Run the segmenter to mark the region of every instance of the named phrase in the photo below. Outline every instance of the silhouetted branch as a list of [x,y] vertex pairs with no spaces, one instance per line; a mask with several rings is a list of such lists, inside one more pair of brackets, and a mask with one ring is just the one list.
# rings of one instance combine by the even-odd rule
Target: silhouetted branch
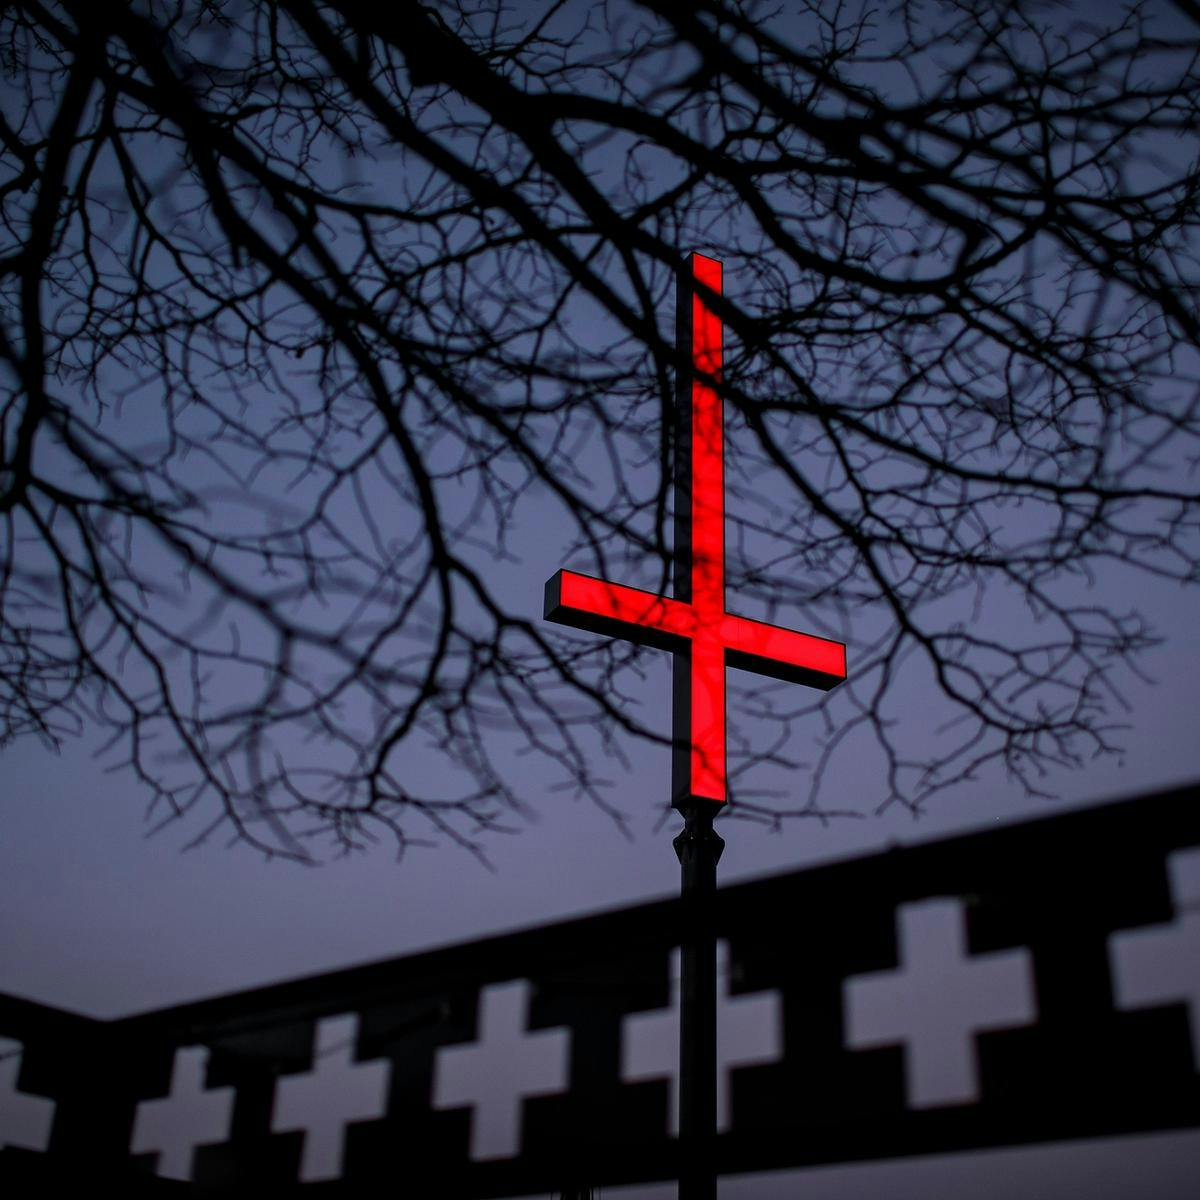
[[[4,391],[0,413],[0,737],[55,741],[97,721],[167,816],[197,811],[201,837],[222,826],[270,853],[309,859],[314,838],[347,850],[386,834],[402,849],[431,836],[473,847],[527,806],[520,751],[621,819],[600,766],[631,734],[662,743],[670,733],[629,704],[643,652],[549,629],[514,579],[572,564],[650,587],[668,588],[674,274],[693,247],[727,263],[725,404],[730,426],[730,605],[850,642],[851,682],[816,699],[782,688],[742,696],[734,810],[763,821],[826,813],[820,782],[866,736],[880,758],[878,805],[909,804],[998,764],[1036,790],[1044,769],[1114,751],[1120,674],[1153,639],[1142,621],[1084,585],[1108,565],[1197,582],[1197,50],[1193,6],[1135,5],[1128,12],[997,3],[807,4],[797,13],[746,2],[381,5],[345,0],[50,0],[12,3],[0,15],[7,95],[0,117]],[[802,769],[793,754],[816,737],[817,759]],[[909,697],[931,684],[916,724]]]

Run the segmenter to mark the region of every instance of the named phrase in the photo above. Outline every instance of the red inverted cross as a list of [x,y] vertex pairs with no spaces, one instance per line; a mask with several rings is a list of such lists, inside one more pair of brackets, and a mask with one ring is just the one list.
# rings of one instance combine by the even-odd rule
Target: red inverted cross
[[680,416],[675,446],[676,542],[674,570],[675,599],[561,569],[546,584],[544,617],[560,623],[670,650],[675,653],[673,802],[694,798],[726,802],[726,665],[826,690],[846,679],[845,645],[728,613],[725,608],[725,517],[723,403],[714,386],[721,379],[723,323],[706,302],[701,287],[716,295],[722,292],[722,263],[693,253],[690,257],[691,277],[681,279],[677,316],[681,366],[677,402]]

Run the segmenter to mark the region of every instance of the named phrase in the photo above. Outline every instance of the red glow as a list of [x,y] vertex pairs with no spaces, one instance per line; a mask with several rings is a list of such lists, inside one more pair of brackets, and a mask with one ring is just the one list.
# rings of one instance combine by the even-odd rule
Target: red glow
[[[561,570],[547,583],[545,617],[562,623],[686,654],[689,664],[686,692],[676,702],[674,739],[690,748],[685,780],[676,780],[675,803],[691,797],[726,802],[725,668],[730,665],[825,690],[845,679],[845,645],[737,616],[725,611],[723,404],[713,384],[719,384],[723,362],[722,323],[695,288],[691,288],[691,344],[690,431],[690,471],[676,480],[677,504],[690,506],[689,546],[676,547],[685,567],[684,584],[676,589],[691,594],[675,599]],[[694,280],[719,294],[722,290],[721,263],[699,255],[690,256]]]

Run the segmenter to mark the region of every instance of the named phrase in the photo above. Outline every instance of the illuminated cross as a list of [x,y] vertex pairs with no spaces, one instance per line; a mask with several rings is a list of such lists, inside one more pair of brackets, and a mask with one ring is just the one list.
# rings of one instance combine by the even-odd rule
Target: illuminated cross
[[722,291],[722,264],[695,253],[690,258],[691,278],[681,287],[678,314],[680,348],[686,353],[690,341],[690,370],[681,369],[678,393],[680,416],[675,451],[676,541],[674,598],[670,598],[565,570],[558,571],[546,584],[544,617],[562,624],[674,651],[673,800],[677,805],[692,798],[724,803],[727,795],[725,667],[730,666],[826,690],[845,680],[845,645],[732,614],[725,609],[725,522],[723,402],[717,391],[722,369],[722,322],[708,302]]

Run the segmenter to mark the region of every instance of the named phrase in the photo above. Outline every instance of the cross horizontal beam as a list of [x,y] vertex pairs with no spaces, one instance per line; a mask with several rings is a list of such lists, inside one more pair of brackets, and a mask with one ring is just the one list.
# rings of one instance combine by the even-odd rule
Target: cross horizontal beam
[[724,649],[726,666],[828,691],[846,678],[845,646],[841,643],[725,612],[712,624],[704,624],[692,604],[566,570],[559,570],[545,585],[545,618],[557,623],[686,655],[694,641],[715,641]]

